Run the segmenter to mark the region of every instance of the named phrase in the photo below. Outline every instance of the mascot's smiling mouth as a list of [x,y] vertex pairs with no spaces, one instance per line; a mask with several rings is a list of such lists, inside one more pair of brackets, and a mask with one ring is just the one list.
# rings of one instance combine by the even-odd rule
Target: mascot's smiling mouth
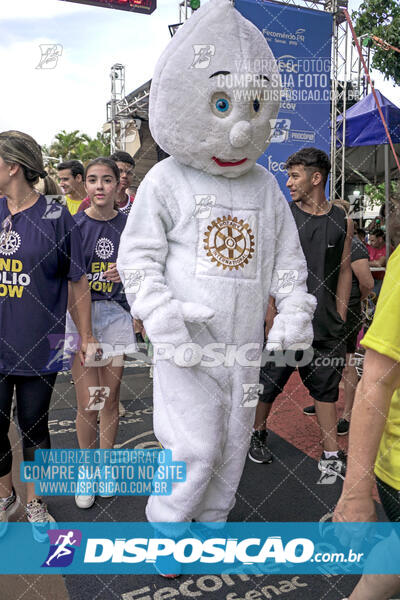
[[211,158],[219,165],[217,166],[225,167],[238,166],[242,164],[247,161],[247,158],[244,158],[237,161],[224,161],[214,156]]

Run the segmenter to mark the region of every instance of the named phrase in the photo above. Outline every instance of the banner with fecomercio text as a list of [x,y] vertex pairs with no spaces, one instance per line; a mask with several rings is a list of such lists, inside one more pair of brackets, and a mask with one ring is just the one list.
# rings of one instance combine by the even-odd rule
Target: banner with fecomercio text
[[277,61],[282,83],[281,106],[277,119],[271,124],[273,129],[271,142],[265,153],[258,161],[275,175],[282,190],[290,201],[286,186],[287,177],[284,166],[288,156],[305,146],[313,146],[321,149],[330,154],[330,97],[332,17],[330,13],[271,2],[267,0],[235,0],[235,6],[240,13],[256,25],[264,35]]

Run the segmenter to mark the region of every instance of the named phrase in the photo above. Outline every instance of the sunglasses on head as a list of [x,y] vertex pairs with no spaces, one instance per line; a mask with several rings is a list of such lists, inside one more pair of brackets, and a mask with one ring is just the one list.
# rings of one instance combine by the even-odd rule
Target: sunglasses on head
[[1,230],[0,235],[0,241],[4,243],[7,243],[11,232],[12,226],[12,218],[10,213],[3,221]]

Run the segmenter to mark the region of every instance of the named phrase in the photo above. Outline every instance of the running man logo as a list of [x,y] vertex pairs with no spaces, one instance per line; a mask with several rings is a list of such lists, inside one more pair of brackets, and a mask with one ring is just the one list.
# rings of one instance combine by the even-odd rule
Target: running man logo
[[50,349],[49,359],[45,369],[49,369],[57,363],[59,371],[71,369],[72,360],[80,345],[80,337],[78,333],[72,333],[68,334],[48,334],[48,338]]
[[278,268],[277,272],[278,278],[277,289],[277,293],[283,294],[287,294],[292,292],[294,288],[295,283],[298,278],[298,270],[279,270]]
[[88,411],[95,410],[100,411],[104,406],[106,401],[110,395],[110,388],[105,386],[90,386],[88,387],[90,397],[88,405],[85,410]]
[[335,460],[327,460],[321,459],[319,462],[318,467],[321,472],[319,480],[317,481],[317,485],[332,485],[336,483],[338,477],[344,481],[344,476],[341,474],[342,462],[339,458]]
[[256,407],[258,403],[259,399],[259,395],[263,392],[264,387],[263,384],[256,383],[258,384],[242,384],[243,390],[243,398],[241,404],[242,407]]
[[46,208],[42,218],[45,219],[56,219],[60,217],[62,213],[62,208],[65,201],[63,195],[45,195],[46,203]]
[[145,274],[144,270],[136,269],[129,269],[124,271],[124,275],[125,279],[124,288],[125,293],[136,293],[139,291],[142,281],[144,280]]
[[210,65],[211,59],[215,54],[215,46],[210,44],[204,45],[193,45],[194,55],[193,61],[190,67],[191,68],[203,69],[208,67]]
[[40,566],[56,568],[69,566],[72,562],[75,552],[75,548],[81,546],[82,536],[82,532],[79,530],[70,530],[55,529],[46,531],[49,538],[50,546],[49,551],[44,563]]
[[270,143],[283,143],[287,141],[289,136],[291,121],[290,119],[270,119],[271,134],[270,135]]
[[199,194],[194,196],[195,200],[195,205],[194,216],[198,218],[207,218],[210,216],[212,207],[216,204],[216,196],[208,194]]
[[61,55],[64,47],[60,44],[40,44],[39,46],[41,53],[41,57],[39,63],[36,67],[36,69],[54,69],[57,65],[58,59]]

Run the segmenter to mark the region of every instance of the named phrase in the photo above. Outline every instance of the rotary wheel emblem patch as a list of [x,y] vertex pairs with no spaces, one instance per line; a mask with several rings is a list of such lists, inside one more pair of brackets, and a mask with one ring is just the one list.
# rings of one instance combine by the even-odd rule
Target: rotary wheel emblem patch
[[0,234],[0,253],[6,255],[11,255],[15,253],[18,249],[20,247],[21,241],[20,235],[16,232],[11,230],[9,233],[4,232]]
[[221,266],[224,270],[228,268],[229,270],[243,268],[249,261],[252,257],[254,250],[254,236],[248,224],[244,223],[242,219],[239,220],[235,217],[228,216],[217,219],[211,222],[205,233],[204,244],[205,249],[212,262],[216,262],[217,266]]
[[112,242],[112,241],[107,238],[99,238],[99,239],[96,245],[95,251],[98,257],[103,260],[107,259],[111,257],[114,251],[114,246]]

